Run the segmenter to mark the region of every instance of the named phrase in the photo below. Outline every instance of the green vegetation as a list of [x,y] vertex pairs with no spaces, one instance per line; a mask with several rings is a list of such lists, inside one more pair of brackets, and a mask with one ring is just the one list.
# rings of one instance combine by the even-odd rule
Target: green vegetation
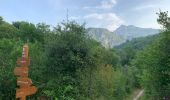
[[170,45],[169,47],[170,39],[170,31],[167,25],[169,23],[169,19],[170,19],[167,15],[168,15],[167,12],[160,12],[158,21],[164,27],[164,31],[160,33],[159,38],[155,40],[153,44],[148,47],[144,50],[137,54],[136,58],[132,61],[132,66],[136,67],[138,70],[137,69],[138,74],[135,76],[137,76],[142,87],[144,87],[145,91],[145,99],[148,100],[163,100],[163,98],[168,100],[170,97],[170,73],[169,75],[170,69],[170,57]]
[[111,100],[124,99],[130,92],[133,87],[133,83],[132,78],[131,69],[120,68],[119,57],[116,53],[111,50],[104,48],[101,44],[87,36],[86,31],[83,25],[79,25],[75,22],[63,23],[59,25],[52,30],[51,31],[48,25],[42,23],[35,25],[31,23],[20,21],[22,22],[14,22],[10,24],[6,22],[1,18],[0,31],[1,35],[0,36],[0,63],[1,61],[0,70],[0,99],[5,100],[9,99],[11,100],[15,98],[16,78],[13,73],[16,63],[16,59],[21,56],[22,47],[24,43],[28,43],[30,48],[30,55],[31,61],[30,72],[30,76],[33,82],[38,88],[38,93],[35,95],[28,98],[34,100],[40,99],[63,100],[100,100]]
[[[169,18],[167,12],[160,12],[158,22],[163,25],[164,31],[157,35],[134,39],[112,49],[105,48],[98,42],[88,36],[84,25],[80,25],[75,22],[62,23],[51,29],[49,25],[42,23],[36,25],[28,22],[21,21],[10,24],[4,21],[2,17],[0,17],[0,100],[15,100],[16,78],[13,73],[13,71],[16,66],[16,59],[21,56],[23,43],[29,43],[29,52],[31,60],[30,73],[29,73],[34,85],[38,87],[38,92],[34,95],[28,98],[30,100],[97,100],[125,100],[131,98],[133,98],[134,90],[144,88],[145,96],[141,99],[148,100],[160,100],[164,98],[169,99],[170,90],[170,45]],[[132,97],[128,96],[132,93]]]
[[114,48],[119,56],[120,56],[121,64],[121,65],[125,66],[123,65],[129,65],[132,59],[134,59],[136,54],[140,51],[144,50],[145,48],[150,46],[150,45],[154,43],[154,41],[158,39],[159,38],[159,34],[155,34],[157,35],[153,35],[145,37],[135,38],[130,41],[126,41],[126,42],[118,46],[117,46]]

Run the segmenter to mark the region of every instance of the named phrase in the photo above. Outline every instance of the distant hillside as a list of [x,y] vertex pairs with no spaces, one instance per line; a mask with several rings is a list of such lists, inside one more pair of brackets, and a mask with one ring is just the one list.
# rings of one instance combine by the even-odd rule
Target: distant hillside
[[150,35],[156,34],[160,32],[159,31],[158,29],[146,28],[141,28],[130,25],[128,26],[122,25],[113,32],[110,31],[104,28],[88,28],[87,30],[87,34],[96,40],[102,43],[103,46],[108,47],[113,47],[121,44],[127,41],[128,40],[130,40],[134,38],[140,37],[144,37]]
[[113,47],[116,49],[122,49],[129,48],[129,47],[134,49],[135,50],[142,50],[149,45],[151,45],[159,36],[159,34],[155,34],[157,35],[152,35],[144,37],[137,38],[131,39],[133,40],[128,40],[124,43],[123,43],[120,45]]
[[113,32],[116,33],[118,35],[119,35],[123,36],[126,40],[130,40],[134,38],[140,37],[144,37],[150,35],[152,35],[160,32],[159,31],[158,29],[146,28],[142,28],[131,25],[128,26],[122,25]]
[[125,65],[129,65],[130,61],[132,61],[132,59],[134,59],[137,52],[141,51],[148,46],[150,46],[155,41],[159,38],[159,34],[154,35],[150,36],[149,36],[137,38],[131,39],[133,40],[128,40],[128,41],[118,46],[116,46],[112,49],[116,51],[119,56],[121,60],[120,61],[123,66]]
[[108,47],[114,47],[112,46],[118,45],[124,42],[125,39],[120,35],[113,33],[115,32],[110,32],[109,30],[102,28],[88,28],[87,31],[88,35],[90,36],[96,40],[102,43],[103,46]]

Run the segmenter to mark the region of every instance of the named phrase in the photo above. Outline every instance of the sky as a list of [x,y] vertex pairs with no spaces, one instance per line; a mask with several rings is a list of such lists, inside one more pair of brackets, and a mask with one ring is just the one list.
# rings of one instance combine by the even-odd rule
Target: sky
[[156,21],[157,17],[156,12],[159,12],[159,10],[166,11],[170,11],[170,0],[0,0],[0,14],[4,19],[6,21],[10,23],[11,23],[15,21],[27,21],[35,24],[43,22],[49,25],[54,26],[55,26],[63,21],[67,19],[67,8],[68,10],[68,19],[70,20],[74,20],[79,23],[81,24],[86,23],[86,27],[106,28],[111,31],[113,31],[121,25],[132,25],[145,28],[160,28]]

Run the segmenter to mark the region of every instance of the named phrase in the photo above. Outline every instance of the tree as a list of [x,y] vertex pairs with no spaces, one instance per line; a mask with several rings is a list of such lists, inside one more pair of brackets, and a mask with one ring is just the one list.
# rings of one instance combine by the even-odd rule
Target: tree
[[4,21],[0,17],[0,22],[2,22],[0,25],[0,88],[0,99],[5,100],[12,99],[15,97],[16,81],[16,77],[14,77],[13,71],[16,64],[17,57],[20,57],[23,44],[27,42],[29,45],[29,55],[31,59],[31,62],[29,74],[33,82],[38,88],[38,93],[33,96],[27,98],[31,100],[35,100],[43,98],[53,100],[92,100],[96,99],[103,100],[111,100],[124,99],[129,92],[131,88],[132,78],[131,70],[127,70],[119,68],[119,58],[113,50],[107,49],[103,47],[100,43],[91,38],[86,34],[86,30],[84,24],[80,25],[75,22],[71,22],[65,23],[60,24],[51,31],[50,26],[43,23],[40,23],[36,25],[28,22],[21,21],[13,22],[12,25]]
[[21,52],[21,46],[22,42],[20,41],[18,41],[10,39],[1,39],[0,42],[0,71],[0,99],[5,100],[12,100],[15,96],[16,81],[15,77],[13,73],[14,68],[16,64],[16,59],[19,55]]
[[170,89],[170,74],[169,76],[170,68],[170,51],[170,45],[169,47],[170,41],[170,34],[169,27],[168,22],[169,24],[169,18],[165,18],[167,17],[167,13],[161,11],[158,20],[158,22],[163,25],[165,31],[161,33],[160,34],[158,40],[154,41],[155,43],[150,46],[143,51],[138,54],[136,59],[134,60],[133,65],[140,69],[138,76],[141,80],[142,86],[144,86],[147,98],[154,99],[162,99],[164,98],[169,99]]
[[11,39],[14,38],[16,39],[18,36],[17,32],[18,34],[18,30],[12,25],[11,25],[8,23],[2,20],[4,19],[1,17],[0,18],[0,39],[5,38]]
[[19,28],[19,36],[22,41],[26,42],[30,41],[28,42],[33,42],[38,41],[43,42],[43,33],[40,33],[43,31],[40,31],[40,24],[37,25],[37,29],[36,26],[34,24],[22,21],[20,22],[13,22],[13,26],[15,26],[18,30]]
[[168,11],[166,12],[159,11],[161,12],[157,13],[159,17],[157,20],[160,25],[162,25],[164,30],[170,30],[170,17],[168,17]]
[[0,24],[4,23],[3,19],[0,15]]
[[[85,33],[85,28],[82,26],[81,26],[74,22],[71,22],[66,24],[64,22],[62,25],[58,25],[53,32],[55,32],[54,34],[50,34],[48,38],[47,44],[45,46],[46,66],[45,71],[46,79],[49,80],[51,80],[46,84],[51,84],[50,86],[56,87],[55,90],[53,89],[47,88],[48,91],[54,91],[54,93],[56,97],[60,98],[58,99],[71,98],[77,98],[78,94],[76,97],[75,93],[78,92],[77,86],[78,88],[79,84],[79,80],[77,80],[77,74],[76,76],[77,70],[82,70],[90,65],[94,61],[90,62],[92,60],[91,59],[89,55],[89,47],[87,44],[87,40],[84,33]],[[71,91],[66,91],[64,90],[68,87],[72,87]],[[57,81],[57,84],[55,84],[53,83]],[[57,76],[57,80],[56,79]]]

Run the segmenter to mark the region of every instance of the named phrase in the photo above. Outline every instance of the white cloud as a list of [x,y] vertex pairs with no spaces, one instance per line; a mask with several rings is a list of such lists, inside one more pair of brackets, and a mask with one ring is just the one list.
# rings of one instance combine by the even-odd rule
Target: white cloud
[[111,13],[101,13],[103,14],[97,13],[93,13],[88,15],[87,15],[83,17],[87,22],[87,25],[90,27],[97,27],[106,28],[111,31],[115,30],[117,28],[122,24],[125,22],[116,15],[117,14]]
[[72,16],[70,17],[69,18],[69,19],[74,20],[82,19],[81,18],[81,16]]
[[104,1],[101,1],[100,7],[99,5],[98,8],[107,9],[111,9],[113,7],[115,7],[113,6],[117,3],[116,0],[108,0],[110,1],[106,0],[102,0]]
[[108,30],[112,31],[119,27],[120,25],[124,24],[124,21],[120,18],[114,13],[93,13],[83,16],[71,16],[70,19],[75,20],[79,22],[81,22],[85,21],[87,26],[89,27],[104,28],[108,29]]
[[136,11],[149,9],[158,8],[158,5],[154,5],[150,4],[151,5],[146,5],[138,6],[132,9]]
[[[87,26],[92,27],[106,28],[111,31],[115,30],[118,27],[125,22],[114,13],[92,13],[87,15],[86,15],[80,19],[84,19],[86,21],[87,25]],[[117,3],[117,0],[101,0],[101,2],[99,2],[99,4],[95,6],[89,6],[83,7],[83,9],[88,10],[109,10],[113,8]]]
[[158,10],[166,11],[170,11],[169,1],[168,0],[164,0],[164,2],[161,1],[157,2],[153,3],[155,4],[141,5],[137,6],[132,9],[131,11],[135,11],[132,13],[139,13],[140,17],[134,18],[136,19],[133,19],[137,21],[130,21],[130,25],[131,24],[141,27],[146,28],[161,28],[159,24],[157,22],[158,15],[155,13],[160,11]]
[[102,0],[99,5],[92,7],[88,7],[90,6],[83,7],[83,9],[110,9],[114,7],[114,6],[117,2],[117,0]]
[[103,14],[93,13],[85,16],[83,17],[86,19],[95,19],[99,20],[103,19]]
[[145,28],[154,28],[159,29],[160,27],[160,26],[157,22],[158,15],[157,17],[156,12],[157,11],[153,11],[153,12],[146,14],[146,16],[142,16],[139,18],[138,19],[135,24],[137,26]]

